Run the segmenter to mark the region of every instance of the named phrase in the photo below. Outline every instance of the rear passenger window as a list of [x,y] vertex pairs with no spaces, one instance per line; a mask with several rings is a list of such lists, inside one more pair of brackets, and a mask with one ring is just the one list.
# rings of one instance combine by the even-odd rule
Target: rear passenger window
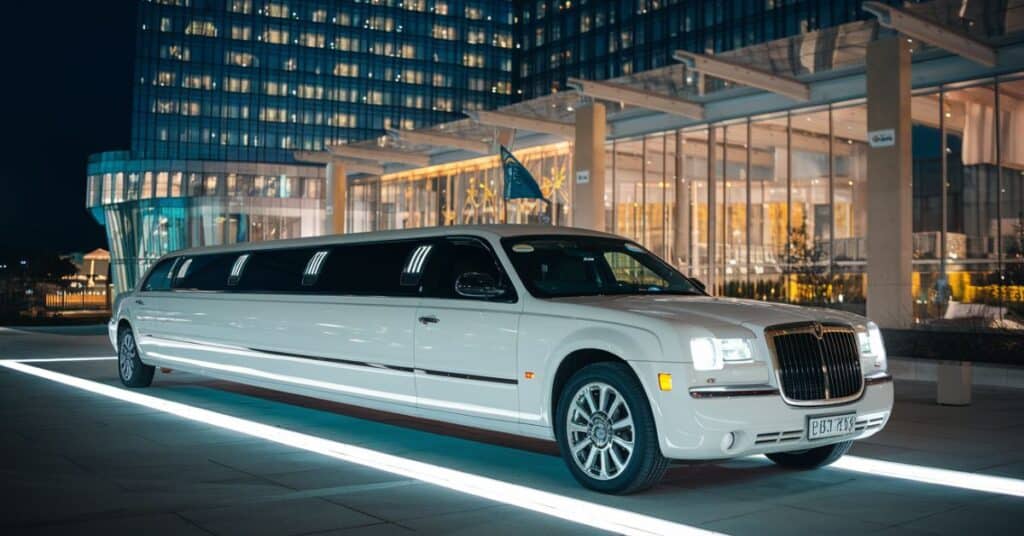
[[200,255],[186,259],[177,270],[177,275],[175,279],[174,288],[180,290],[225,291],[231,270],[239,254],[229,253],[227,254],[216,254]]
[[252,252],[245,265],[235,289],[242,292],[301,292],[303,289],[301,285],[305,268],[317,250],[310,248],[294,248],[296,249],[265,250]]
[[168,258],[157,264],[150,272],[145,282],[142,287],[142,291],[159,291],[170,290],[173,279],[173,268],[178,258]]
[[470,299],[456,294],[455,283],[460,276],[469,272],[483,273],[489,276],[502,287],[509,291],[503,296],[490,299],[492,301],[515,302],[517,298],[512,285],[490,247],[477,238],[448,238],[439,243],[440,250],[424,268],[423,280],[424,296],[437,298],[456,299]]
[[414,296],[418,295],[418,285],[403,285],[403,275],[413,253],[423,243],[415,241],[401,241],[370,244],[354,244],[333,247],[325,258],[314,288],[318,292],[343,295]]

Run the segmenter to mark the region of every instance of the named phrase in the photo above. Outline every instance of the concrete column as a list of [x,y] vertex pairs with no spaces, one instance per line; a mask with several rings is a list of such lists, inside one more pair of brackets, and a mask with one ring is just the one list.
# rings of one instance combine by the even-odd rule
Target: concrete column
[[937,367],[937,404],[944,405],[964,406],[971,404],[971,390],[973,378],[973,371],[971,362],[949,361],[940,361]]
[[[573,182],[572,194],[573,226],[601,231],[605,230],[604,192],[605,188],[605,157],[606,111],[604,104],[596,102],[578,108],[576,114],[573,173],[570,178]],[[585,181],[580,179],[586,173]]]
[[[706,238],[707,242],[707,255],[708,263],[706,277],[704,281],[708,293],[715,294],[717,287],[718,261],[716,253],[718,232],[717,228],[716,167],[716,128],[711,126],[708,130],[707,163],[707,226],[708,234]],[[725,155],[723,147],[723,164]]]
[[345,226],[347,199],[347,178],[343,162],[339,160],[332,160],[326,166],[326,187],[325,234],[344,234]]
[[911,326],[913,315],[911,289],[912,226],[911,83],[911,66],[909,46],[905,38],[894,36],[869,43],[867,51],[867,121],[868,135],[874,146],[868,149],[867,198],[868,219],[867,240],[867,315],[882,327],[906,328]]
[[685,259],[689,265],[687,271],[692,275],[695,269],[695,259],[691,259],[690,242],[691,237],[690,216],[690,191],[692,178],[684,175],[684,151],[683,136],[676,131],[674,141],[675,145],[674,152],[675,158],[673,163],[674,169],[673,177],[675,190],[673,247],[670,261],[678,268],[681,260]]

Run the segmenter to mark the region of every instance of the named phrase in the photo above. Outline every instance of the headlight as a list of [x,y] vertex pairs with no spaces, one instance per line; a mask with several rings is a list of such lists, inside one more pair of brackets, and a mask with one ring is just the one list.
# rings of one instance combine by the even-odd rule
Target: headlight
[[873,359],[875,368],[883,371],[887,370],[887,357],[880,330],[875,323],[870,322],[865,326],[859,326],[857,329],[857,336],[861,355]]
[[721,370],[726,362],[740,362],[752,360],[752,353],[748,340],[737,338],[724,339],[710,338],[696,338],[690,340],[690,348],[694,369],[700,371]]

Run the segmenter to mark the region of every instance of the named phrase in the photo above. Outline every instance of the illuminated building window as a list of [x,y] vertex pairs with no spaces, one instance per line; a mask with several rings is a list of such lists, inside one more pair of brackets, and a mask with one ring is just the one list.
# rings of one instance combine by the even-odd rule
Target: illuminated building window
[[182,61],[190,61],[191,58],[190,49],[181,45],[172,44],[161,47],[160,53],[160,57],[164,59],[172,59]]
[[300,34],[299,43],[306,47],[317,48],[324,48],[326,40],[324,35],[320,33],[310,32],[305,32]]
[[230,65],[245,67],[258,67],[258,62],[255,56],[252,53],[228,51],[226,54],[225,62]]
[[334,47],[336,50],[347,51],[358,51],[359,47],[359,39],[345,36],[335,38]]
[[173,86],[175,83],[176,73],[170,72],[163,71],[159,72],[154,80],[154,84],[158,86],[165,87]]
[[185,27],[185,34],[206,37],[217,37],[218,33],[218,30],[216,26],[212,21],[204,20],[193,20]]
[[246,14],[252,14],[253,0],[230,0],[228,4],[228,11],[235,13]]
[[154,101],[153,112],[160,114],[172,114],[177,113],[178,108],[177,101],[173,100],[158,99]]
[[214,88],[213,80],[211,75],[206,75],[190,74],[184,76],[182,80],[182,87],[190,89],[199,89],[210,90]]
[[417,56],[417,50],[416,46],[412,44],[407,43],[401,45],[399,49],[399,57],[409,59],[415,59]]
[[173,31],[173,27],[171,18],[167,17],[161,17],[160,24],[160,31],[165,33]]
[[464,53],[462,62],[464,66],[478,68],[484,67],[484,57],[482,54]]
[[453,40],[457,39],[457,33],[454,28],[445,25],[435,24],[432,29],[432,37],[436,39]]
[[486,42],[486,31],[479,29],[472,29],[467,32],[467,43],[472,44],[482,44]]
[[231,38],[235,40],[251,40],[252,31],[251,27],[247,26],[242,26],[236,25],[232,27],[231,34]]
[[225,77],[224,84],[224,91],[236,93],[249,93],[251,90],[251,82],[248,78],[232,77]]
[[287,5],[283,3],[268,3],[263,11],[265,16],[279,18],[289,18],[291,15]]
[[266,27],[262,34],[262,41],[271,44],[288,44],[289,40],[289,33],[287,29],[276,27]]
[[336,76],[347,76],[354,77],[359,75],[359,68],[358,64],[340,63],[336,63],[332,73]]
[[199,116],[201,113],[201,106],[199,102],[189,101],[183,101],[180,106],[180,111],[181,115],[186,116]]

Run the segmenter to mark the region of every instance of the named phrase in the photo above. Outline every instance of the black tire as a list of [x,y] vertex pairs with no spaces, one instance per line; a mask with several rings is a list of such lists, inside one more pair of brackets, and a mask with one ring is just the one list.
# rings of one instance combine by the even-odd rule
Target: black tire
[[[630,368],[625,363],[603,362],[585,367],[571,377],[558,396],[557,411],[554,419],[556,434],[562,456],[571,473],[583,486],[600,492],[614,494],[630,494],[646,489],[658,483],[669,465],[669,460],[662,455],[654,420],[645,392]],[[592,424],[585,433],[576,428],[572,433],[568,429],[570,408],[576,402],[582,402],[583,388],[596,389],[599,394],[603,390],[600,385],[611,386],[608,406],[612,408],[606,415],[600,407],[592,415],[603,415],[608,426],[596,436]],[[580,452],[578,460],[572,452],[569,439],[571,434],[578,445],[589,439],[593,446],[599,436],[605,443],[601,448],[590,447],[601,461],[623,466],[612,477],[602,479],[584,470],[580,465],[593,460]],[[626,451],[617,446],[613,436],[627,433],[610,426],[616,416],[632,417],[632,431],[619,439],[632,438],[632,449],[623,463],[620,454],[602,453],[601,451],[615,450],[620,453]],[[625,411],[614,401],[620,396],[626,407]],[[602,466],[593,468],[604,474],[606,469]]]
[[123,385],[134,388],[146,387],[151,386],[156,367],[144,364],[139,357],[138,347],[131,327],[123,327],[118,334],[118,369],[119,377]]
[[767,454],[768,458],[780,466],[791,469],[808,470],[830,465],[847,453],[853,444],[852,440],[814,448],[808,450]]

